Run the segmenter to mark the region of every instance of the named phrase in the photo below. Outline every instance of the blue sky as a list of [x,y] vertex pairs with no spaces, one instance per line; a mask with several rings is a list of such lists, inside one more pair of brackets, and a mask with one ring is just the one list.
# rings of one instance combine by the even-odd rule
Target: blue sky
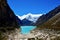
[[10,7],[14,12],[16,15],[20,15],[21,16],[28,13],[38,14],[43,13],[41,14],[47,13],[51,10],[58,6],[59,4],[60,6],[60,0],[8,0],[8,3]]

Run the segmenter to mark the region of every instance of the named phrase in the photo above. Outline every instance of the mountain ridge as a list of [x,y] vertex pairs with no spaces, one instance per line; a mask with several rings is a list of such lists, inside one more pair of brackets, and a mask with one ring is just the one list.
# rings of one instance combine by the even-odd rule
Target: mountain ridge
[[[57,7],[48,13],[48,14],[44,15],[37,21],[42,22],[42,23],[40,23],[38,24],[38,22],[37,22],[37,26],[39,29],[45,29],[46,28],[46,29],[54,29],[54,30],[60,30],[60,25],[59,25],[60,24],[60,6]],[[43,19],[43,20],[41,18],[45,18],[45,19]],[[42,21],[44,21],[43,23]],[[48,16],[47,16],[48,15]],[[51,16],[50,15],[51,15]],[[43,17],[44,16],[44,17]],[[46,19],[46,20],[45,20]],[[42,20],[42,21],[41,20]],[[45,21],[44,20],[45,20]]]
[[28,13],[27,15],[19,16],[17,14],[17,16],[20,20],[21,27],[22,26],[34,26],[37,20],[42,14],[34,14]]
[[47,21],[54,16],[60,11],[60,6],[57,7],[46,14],[41,16],[41,18],[40,16],[36,23],[36,25],[40,25]]
[[[41,14],[33,14],[29,13],[26,15],[21,16],[17,15],[20,20],[26,19],[30,21],[36,22],[39,17],[43,15]],[[35,18],[35,19],[34,20],[34,18]]]

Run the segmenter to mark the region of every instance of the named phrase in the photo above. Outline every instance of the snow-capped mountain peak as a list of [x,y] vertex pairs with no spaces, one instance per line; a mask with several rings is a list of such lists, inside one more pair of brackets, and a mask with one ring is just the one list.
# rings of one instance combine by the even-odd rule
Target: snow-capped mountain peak
[[26,15],[21,16],[17,15],[20,19],[21,20],[26,19],[30,21],[36,22],[37,20],[42,14],[33,14],[29,13]]

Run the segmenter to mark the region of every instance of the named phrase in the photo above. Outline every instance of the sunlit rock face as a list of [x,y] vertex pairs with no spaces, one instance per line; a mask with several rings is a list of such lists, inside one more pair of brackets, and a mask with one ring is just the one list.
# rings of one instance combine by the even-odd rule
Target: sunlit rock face
[[47,14],[43,15],[37,20],[36,25],[40,25],[46,22],[51,18],[60,12],[60,4],[59,6],[53,9],[49,12]]
[[[19,30],[20,28],[17,22],[17,21],[16,17],[14,13],[11,9],[7,3],[7,0],[0,0],[0,40],[8,40],[6,39],[10,36],[8,35],[12,36],[12,38],[14,34],[20,32]],[[11,34],[12,35],[10,35],[10,34]]]
[[51,11],[47,14],[42,16],[38,19],[37,24],[40,29],[47,28],[49,29],[60,30],[60,24],[59,26],[60,22],[60,6],[57,7]]

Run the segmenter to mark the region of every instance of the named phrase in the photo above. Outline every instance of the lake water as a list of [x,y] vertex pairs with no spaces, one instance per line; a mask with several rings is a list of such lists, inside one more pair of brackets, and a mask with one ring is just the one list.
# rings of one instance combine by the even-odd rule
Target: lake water
[[21,33],[23,34],[27,34],[32,30],[36,28],[36,26],[21,26]]

